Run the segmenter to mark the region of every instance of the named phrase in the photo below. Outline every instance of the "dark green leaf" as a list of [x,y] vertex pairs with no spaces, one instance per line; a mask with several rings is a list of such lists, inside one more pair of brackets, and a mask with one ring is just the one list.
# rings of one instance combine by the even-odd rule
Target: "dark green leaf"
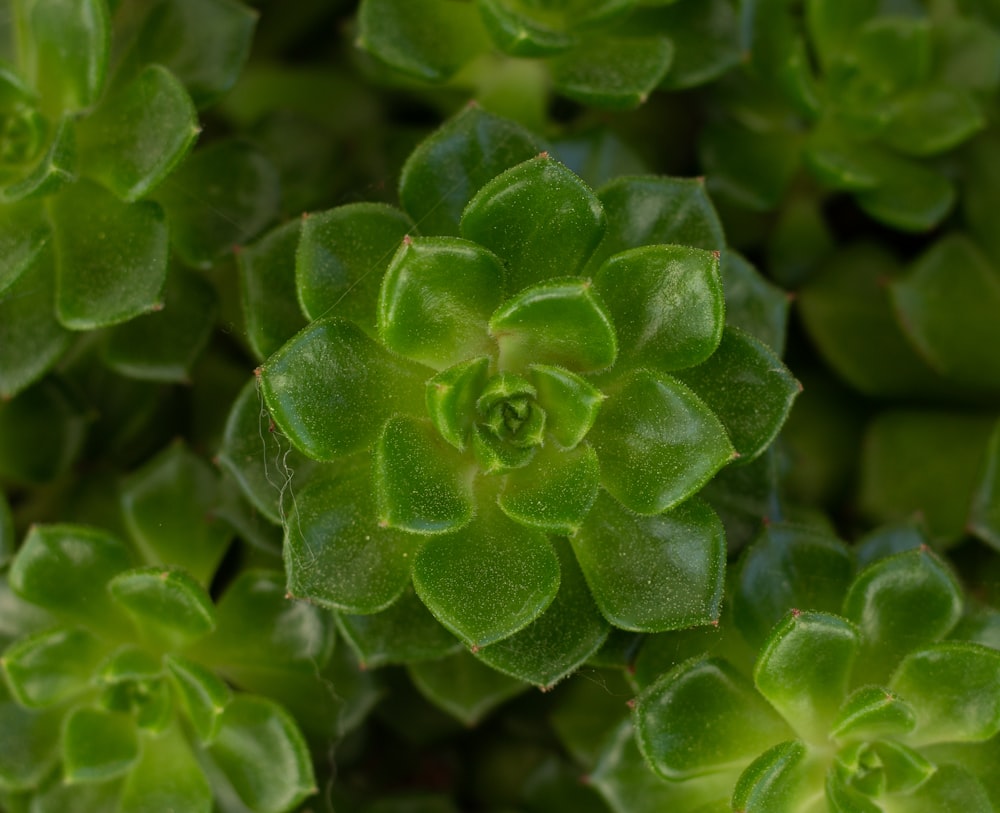
[[17,483],[39,484],[49,482],[68,470],[81,450],[87,429],[88,417],[84,415],[78,402],[57,379],[44,379],[7,402],[0,398],[0,476]]
[[232,692],[224,682],[209,670],[191,660],[178,655],[168,655],[165,662],[193,727],[202,743],[210,743],[218,733],[221,722],[221,716],[232,697]]
[[0,661],[12,692],[20,703],[29,707],[49,706],[86,691],[92,684],[94,670],[106,652],[101,642],[85,630],[77,628],[57,628],[52,630],[21,638],[5,651]]
[[284,547],[289,591],[293,596],[305,598],[324,606],[349,612],[366,614],[384,609],[398,597],[408,582],[412,558],[422,538],[378,525],[369,467],[342,463],[335,471],[327,471],[297,494],[287,521]]
[[373,336],[376,328],[378,294],[385,271],[404,237],[416,229],[413,223],[402,211],[383,204],[358,203],[342,206],[304,218],[296,259],[296,279],[299,301],[306,316],[313,320],[335,314],[356,323]]
[[985,741],[1000,733],[1000,652],[980,645],[962,642],[945,642],[919,649],[906,656],[891,679],[891,688],[913,707],[917,726],[905,737],[908,743],[919,745],[941,742]]
[[189,382],[192,369],[209,340],[218,309],[217,295],[209,282],[198,275],[176,268],[171,271],[164,291],[162,311],[141,316],[111,330],[105,350],[105,362],[122,375],[142,379],[169,382]]
[[489,48],[489,39],[481,23],[477,9],[472,4],[447,0],[410,0],[404,4],[387,0],[363,0],[358,12],[359,44],[376,59],[405,74],[428,82],[443,82],[477,54]]
[[733,458],[734,451],[725,430],[713,412],[686,386],[665,375],[639,369],[605,390],[608,396],[588,437],[597,451],[601,466],[602,485],[629,509],[645,514],[656,514],[675,506],[695,493],[721,468]]
[[608,313],[589,280],[572,278],[548,281],[528,288],[506,302],[495,311],[489,321],[489,330],[499,346],[501,369],[523,371],[532,363],[559,365],[580,373],[595,372],[611,366],[618,355],[615,328]]
[[76,144],[75,129],[71,118],[65,117],[58,124],[45,152],[30,170],[13,183],[4,187],[0,193],[0,202],[7,204],[54,194],[76,179],[75,171],[76,163]]
[[856,198],[862,209],[875,219],[889,226],[908,232],[922,232],[937,226],[950,211],[955,201],[956,193],[952,182],[938,172],[909,159],[897,158],[890,152],[879,155],[879,185],[873,189],[858,193]]
[[469,726],[475,725],[498,705],[527,688],[528,684],[499,672],[481,663],[464,650],[441,659],[414,664],[408,667],[410,677],[421,693],[439,707]]
[[532,363],[528,369],[528,375],[536,391],[538,404],[545,411],[546,417],[545,429],[562,448],[571,449],[581,442],[594,423],[604,397],[602,393],[580,377],[562,368]]
[[861,634],[862,646],[855,678],[856,682],[885,682],[905,654],[915,648],[942,639],[957,623],[962,613],[962,591],[955,578],[948,569],[930,550],[920,549],[904,552],[871,564],[857,576],[844,600],[843,615],[857,625]]
[[491,667],[547,690],[574,671],[602,645],[609,631],[608,624],[598,610],[567,540],[553,540],[560,563],[561,577],[559,591],[552,603],[541,616],[518,633],[480,650],[476,656]]
[[124,203],[95,184],[81,180],[57,196],[50,206],[54,224],[57,265],[57,315],[65,326],[75,330],[90,330],[122,322],[159,307],[167,271],[168,234],[162,211],[152,202]]
[[223,713],[220,731],[207,750],[245,804],[251,809],[260,813],[281,813],[292,809],[316,790],[311,758],[301,733],[294,721],[277,704],[263,698],[242,695],[235,697]]
[[478,0],[477,6],[482,16],[484,25],[496,46],[511,56],[531,58],[557,54],[577,44],[579,39],[572,32],[570,22],[557,12],[539,14],[533,6],[507,0]]
[[121,506],[126,525],[143,556],[150,563],[182,567],[206,586],[210,582],[231,538],[231,530],[211,516],[221,499],[217,475],[210,466],[180,443],[175,443],[126,479],[121,486]]
[[899,101],[895,108],[893,118],[884,135],[885,141],[893,148],[905,154],[921,157],[933,155],[949,150],[967,140],[986,125],[985,115],[972,93],[947,86],[937,87],[932,86],[913,92]]
[[734,764],[755,757],[765,749],[787,738],[790,732],[785,723],[744,678],[726,661],[715,659],[695,659],[670,671],[640,695],[635,705],[636,733],[641,752],[657,773],[667,779],[682,780],[730,768]]
[[476,402],[486,386],[490,361],[489,357],[482,356],[447,369],[427,381],[425,399],[428,413],[435,427],[446,441],[460,451],[465,449],[476,414]]
[[207,269],[224,254],[256,237],[276,216],[280,201],[279,177],[277,171],[265,156],[248,143],[236,140],[221,140],[194,152],[156,191],[154,197],[165,210],[170,227],[171,246],[184,262],[195,267]]
[[436,660],[457,652],[461,645],[430,613],[416,595],[410,586],[394,603],[379,613],[364,615],[337,614],[338,628],[356,653],[362,668],[376,668],[388,664],[398,664],[424,660]]
[[4,206],[0,212],[0,295],[8,289],[27,270],[31,267],[51,236],[51,230],[41,204],[37,201],[27,201],[19,204]]
[[487,331],[487,322],[504,297],[504,268],[497,257],[473,243],[455,238],[406,238],[386,270],[378,300],[378,335],[387,348],[399,354],[441,370],[474,356],[496,352]]
[[595,599],[605,617],[619,628],[652,632],[710,623],[719,616],[725,568],[725,540],[721,524],[711,508],[699,500],[691,500],[666,513],[649,516],[633,514],[603,492],[577,534],[571,539],[575,553]]
[[954,17],[949,19],[935,20],[936,48],[936,78],[946,85],[965,89],[989,92],[996,88],[1000,80],[1000,36],[994,28],[984,25],[977,19],[966,17]]
[[721,271],[725,299],[726,323],[748,333],[770,348],[780,357],[784,352],[790,297],[786,292],[769,281],[736,251],[729,250],[722,256]]
[[152,810],[182,810],[186,813],[209,813],[213,808],[213,795],[211,787],[187,742],[178,727],[173,727],[159,737],[143,737],[141,756],[127,776],[118,804],[118,813],[147,813]]
[[[856,18],[847,23],[842,33],[844,37],[853,40],[853,54],[864,80],[875,85],[880,95],[901,91],[926,82],[930,73],[933,56],[932,27],[929,20],[899,16],[886,15],[873,18],[854,32],[848,28],[860,21]],[[866,0],[862,0],[861,5],[872,5]],[[826,2],[827,9],[832,7],[833,3]]]
[[[0,398],[12,398],[44,374],[59,358],[70,343],[71,335],[55,318],[55,277],[54,258],[51,251],[44,250],[11,286],[0,292]],[[3,249],[3,239],[0,235],[0,253]]]
[[483,185],[506,170],[537,155],[541,149],[540,141],[532,134],[514,122],[494,115],[471,103],[419,144],[407,160],[401,175],[399,194],[403,207],[427,234],[458,235],[461,216],[466,206]]
[[552,59],[550,64],[555,88],[559,93],[584,104],[607,109],[631,109],[645,102],[650,94],[667,74],[673,59],[674,49],[672,41],[664,37],[645,37],[643,38],[590,40],[585,45]]
[[986,462],[982,470],[981,477],[974,493],[968,523],[968,530],[995,548],[1000,549],[1000,427],[995,427],[987,443]]
[[856,654],[859,647],[859,636],[853,625],[833,615],[793,610],[770,634],[757,659],[754,670],[754,682],[760,692],[782,715],[801,737],[811,742],[823,741],[846,694]]
[[386,419],[396,411],[409,412],[422,407],[426,369],[391,355],[352,323],[336,318],[328,318],[313,323],[290,341],[261,367],[261,387],[269,410],[277,423],[297,448],[313,459],[329,461],[365,447],[375,440]]
[[546,279],[577,274],[601,240],[605,227],[605,215],[600,202],[587,185],[563,165],[544,154],[502,173],[481,188],[465,209],[461,223],[461,235],[490,249],[503,260],[508,271],[508,290],[515,292]]
[[23,599],[53,612],[69,617],[75,622],[112,630],[120,629],[119,613],[107,590],[107,584],[114,576],[132,566],[128,551],[118,539],[99,530],[70,525],[33,526],[11,565],[8,577],[13,591]]
[[374,458],[374,481],[377,519],[380,526],[417,534],[440,534],[454,531],[469,523],[473,514],[472,476],[474,472],[473,462],[445,443],[430,422],[408,417],[397,416],[388,420],[375,445]]
[[139,757],[140,751],[136,727],[132,718],[124,713],[85,708],[80,708],[71,713],[65,724],[62,741],[63,768],[65,781],[73,783],[82,782],[100,782],[126,773]]
[[302,221],[289,222],[269,232],[254,244],[242,250],[237,256],[240,274],[243,310],[249,344],[258,359],[262,360],[276,351],[306,324],[296,296],[296,251],[298,247]]
[[416,555],[413,568],[413,583],[420,598],[441,623],[470,646],[485,646],[507,637],[524,628],[541,614],[553,600],[559,587],[559,562],[547,538],[540,532],[518,524],[506,518],[492,505],[478,505],[476,518],[462,530],[449,534],[430,537]]
[[723,423],[742,463],[751,461],[763,453],[777,435],[802,387],[773,351],[754,338],[733,327],[726,327],[717,351],[698,366],[675,372],[676,376],[687,385],[707,404]]
[[34,790],[40,785],[48,773],[54,768],[58,758],[61,724],[65,715],[63,709],[35,711],[7,698],[5,688],[0,688],[0,780],[5,790]]
[[129,84],[107,99],[78,127],[78,141],[84,173],[100,182],[123,200],[132,202],[148,194],[172,171],[192,146],[200,130],[194,107],[182,84],[162,65],[150,65],[137,75]]
[[[133,62],[163,64],[182,81],[197,107],[202,108],[211,104],[234,85],[248,56],[258,13],[238,0],[157,0],[152,3],[138,2],[140,10],[149,9],[143,26],[130,57]],[[130,3],[132,13],[136,13],[135,4]]]
[[809,32],[824,66],[829,66],[842,57],[844,51],[850,46],[858,28],[876,13],[877,0],[811,0],[807,6],[807,22]]
[[[832,535],[812,528],[783,524],[771,524],[766,526],[744,555],[739,568],[733,598],[735,623],[744,637],[755,650],[764,643],[772,627],[791,609],[814,610],[831,613],[840,612],[844,596],[850,584],[853,573],[853,563],[847,547]],[[816,573],[823,573],[822,580],[815,577]]]
[[629,250],[612,256],[602,265],[595,278],[595,287],[606,303],[616,329],[623,363],[668,371],[692,366],[706,360],[715,350],[722,336],[724,303],[718,256],[704,250],[673,245],[655,245]]
[[109,23],[107,6],[103,0],[28,0],[18,3],[16,12],[20,61],[23,74],[42,100],[49,113],[87,109],[98,99],[104,84],[109,56]]
[[583,444],[565,452],[551,447],[541,448],[528,466],[512,471],[507,476],[498,501],[500,508],[512,519],[522,524],[537,528],[551,534],[572,535],[577,531],[597,498],[600,481],[600,468],[596,454],[588,444]]

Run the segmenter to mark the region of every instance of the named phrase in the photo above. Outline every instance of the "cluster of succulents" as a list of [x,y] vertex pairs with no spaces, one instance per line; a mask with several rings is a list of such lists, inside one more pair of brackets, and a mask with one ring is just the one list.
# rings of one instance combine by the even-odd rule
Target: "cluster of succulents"
[[33,0],[5,0],[0,18],[0,812],[482,813],[993,813],[1000,810],[1000,249],[996,228],[1000,11],[985,0]]

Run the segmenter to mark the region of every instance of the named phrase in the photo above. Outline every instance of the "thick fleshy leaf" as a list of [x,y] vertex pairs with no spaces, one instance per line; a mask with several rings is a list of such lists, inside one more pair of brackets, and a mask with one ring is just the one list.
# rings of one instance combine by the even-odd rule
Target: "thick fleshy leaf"
[[503,370],[522,371],[533,363],[563,366],[576,372],[593,372],[612,366],[618,353],[615,328],[608,313],[589,280],[573,278],[547,281],[524,290],[498,308],[489,321],[490,334],[496,339],[500,352],[499,364]]
[[586,44],[567,53],[553,58],[550,62],[555,89],[561,94],[584,104],[607,109],[627,110],[644,103],[650,94],[667,74],[673,58],[674,50],[672,42],[665,37],[644,37],[642,38],[589,40]]
[[562,451],[549,447],[539,450],[531,464],[508,474],[498,501],[499,506],[511,519],[553,534],[572,535],[578,530],[597,498],[600,481],[600,468],[596,453],[587,443],[568,451]]
[[441,623],[470,646],[486,646],[518,632],[538,617],[555,598],[560,581],[558,560],[545,534],[510,521],[491,505],[479,505],[476,518],[462,530],[449,534],[430,537],[416,556],[413,567],[413,584],[420,598]]
[[686,384],[707,404],[723,423],[742,463],[749,462],[761,455],[777,435],[789,414],[794,400],[801,390],[801,385],[773,351],[754,338],[733,327],[726,327],[718,348],[708,359],[697,366],[676,372],[677,377]]
[[164,292],[162,310],[141,316],[111,330],[104,354],[106,363],[120,373],[130,377],[158,381],[187,383],[198,358],[210,338],[218,309],[217,295],[211,284],[199,275],[175,267],[170,273]]
[[722,336],[724,304],[718,256],[704,250],[673,245],[655,245],[637,248],[614,255],[605,262],[595,276],[595,287],[605,301],[616,328],[622,361],[632,366],[646,366],[665,371],[693,366],[707,359],[718,345]]
[[976,644],[963,642],[944,642],[913,651],[904,658],[892,678],[890,688],[914,708],[917,726],[906,736],[906,742],[917,745],[944,742],[986,741],[1000,732],[1000,656],[997,650]]
[[0,689],[0,781],[6,790],[35,790],[55,766],[58,758],[61,724],[65,715],[63,709],[45,710],[28,709],[7,697],[5,689]]
[[303,221],[295,220],[276,228],[252,245],[243,249],[237,256],[240,274],[243,313],[247,329],[247,339],[256,357],[262,360],[277,350],[307,323],[296,300],[296,250],[300,243],[300,232],[304,230]]
[[485,425],[477,424],[474,428],[472,439],[472,450],[476,461],[481,472],[488,475],[505,473],[528,465],[534,457],[538,448],[537,444],[515,445],[502,439]]
[[80,181],[58,195],[51,204],[57,261],[57,315],[65,326],[75,330],[90,330],[122,322],[159,307],[167,270],[168,237],[162,211],[152,202],[124,203],[94,183]]
[[602,493],[578,533],[570,540],[595,600],[605,617],[617,627],[638,631],[653,632],[710,623],[718,618],[722,596],[726,556],[725,539],[721,523],[710,507],[696,499],[685,502],[671,511],[651,516],[640,516],[624,508],[606,493]]
[[467,652],[461,651],[445,658],[413,664],[408,669],[411,679],[421,693],[437,706],[469,726],[474,726],[499,704],[528,688],[528,684],[499,672],[481,663]]
[[182,810],[186,813],[209,813],[213,808],[213,795],[211,787],[190,746],[178,727],[172,727],[163,736],[143,738],[141,753],[138,761],[129,772],[121,792],[117,809],[119,813],[145,813],[151,810]]
[[602,645],[608,634],[609,626],[598,610],[568,541],[560,539],[553,542],[559,559],[561,575],[559,591],[552,603],[540,617],[519,632],[503,640],[479,650],[476,657],[492,667],[517,678],[547,689],[574,671]]
[[[54,314],[55,300],[55,276],[54,257],[51,251],[44,250],[18,278],[14,284],[0,293],[0,398],[11,398],[42,376],[58,360],[69,344],[72,334],[59,323]],[[0,252],[4,237],[0,234]]]
[[389,419],[375,445],[374,478],[377,519],[381,526],[419,534],[438,534],[454,531],[471,521],[473,511],[472,478],[474,471],[471,460],[446,444],[429,421],[399,416]]
[[478,0],[477,4],[485,26],[495,44],[505,53],[518,57],[535,58],[557,54],[577,44],[578,38],[574,36],[567,21],[557,12],[551,16],[531,14],[535,9],[507,0]]
[[387,607],[399,596],[409,579],[411,560],[421,538],[378,524],[369,467],[355,463],[338,464],[335,471],[325,472],[297,494],[287,521],[284,551],[289,593],[330,608],[361,614],[376,612]]
[[472,103],[423,140],[408,158],[401,175],[399,194],[403,207],[426,234],[459,235],[460,221],[465,207],[483,185],[506,170],[537,155],[542,148],[538,138],[514,122],[494,115]]
[[759,272],[741,254],[729,249],[723,256],[721,271],[726,309],[726,323],[751,335],[770,348],[780,357],[784,351],[790,299],[785,291],[772,283]]
[[66,782],[100,782],[126,773],[139,757],[139,743],[134,721],[127,714],[88,708],[80,708],[71,713],[65,724],[62,741],[63,772]]
[[409,412],[422,407],[426,369],[392,356],[354,324],[337,318],[316,321],[298,334],[262,366],[260,376],[262,392],[275,421],[298,449],[316,460],[329,461],[366,447],[375,440],[386,419],[396,411]]
[[104,101],[78,128],[78,146],[84,173],[100,182],[123,200],[132,202],[148,194],[171,172],[193,144],[200,130],[194,107],[182,84],[162,65],[149,65],[126,86]]
[[560,163],[544,154],[504,172],[482,187],[465,209],[461,222],[461,232],[463,236],[490,249],[503,260],[508,271],[508,290],[514,292],[549,278],[571,276],[578,273],[602,238],[605,227],[605,214],[600,202],[582,180]]
[[81,628],[57,628],[52,630],[21,638],[5,651],[0,660],[11,690],[19,702],[28,707],[42,707],[54,704],[85,691],[91,686],[94,671],[105,650],[100,641]]
[[716,415],[686,386],[665,375],[639,369],[605,389],[608,396],[588,437],[597,451],[601,466],[602,485],[627,508],[643,514],[657,514],[678,504],[696,492],[721,468],[733,459],[734,451],[726,432]]
[[75,461],[80,452],[89,427],[90,417],[83,414],[79,399],[57,379],[47,377],[9,401],[0,400],[0,475],[15,483],[30,484],[46,483],[65,473]]
[[375,58],[398,71],[424,81],[441,82],[447,79],[468,61],[481,52],[489,49],[489,39],[474,5],[453,0],[415,0],[402,4],[386,0],[363,0],[358,12],[359,44]]
[[114,599],[133,619],[139,629],[161,635],[171,644],[182,646],[206,635],[215,628],[215,614],[211,599],[203,587],[184,571],[166,570],[161,567],[151,567],[127,571],[116,576],[109,583],[109,590]]
[[19,55],[22,72],[49,112],[80,110],[91,106],[101,94],[108,66],[110,25],[106,3],[101,0],[28,0],[17,5]]
[[53,195],[76,179],[76,142],[75,129],[71,118],[66,116],[59,122],[46,150],[28,172],[0,190],[0,202],[7,204]]
[[727,661],[709,658],[690,661],[669,672],[640,695],[635,704],[636,733],[641,751],[654,770],[666,779],[683,780],[731,768],[756,756],[769,747],[788,738],[790,732],[785,723],[744,678]]
[[154,3],[138,2],[140,10],[151,7],[130,55],[130,62],[158,63],[167,67],[184,84],[196,106],[202,108],[211,104],[234,85],[248,56],[258,13],[246,4],[232,0],[158,0]]
[[256,380],[251,379],[243,388],[233,404],[226,426],[218,458],[220,464],[235,478],[254,507],[275,524],[280,522],[285,508],[285,500],[297,491],[297,484],[305,481],[315,464],[291,446],[281,433],[272,431],[267,412]]
[[232,697],[232,692],[224,682],[209,670],[191,660],[171,653],[166,658],[165,662],[185,709],[189,720],[202,743],[210,743],[217,734],[221,723],[221,716]]
[[873,218],[892,227],[908,232],[922,232],[932,228],[942,221],[954,205],[956,194],[953,184],[943,175],[921,164],[886,152],[879,157],[879,185],[875,188],[858,193],[856,198],[861,207]]
[[974,534],[995,548],[1000,550],[1000,423],[991,434],[986,447],[986,459],[979,482],[974,493],[967,528]]
[[920,513],[933,543],[945,548],[961,539],[967,531],[972,497],[986,468],[988,444],[996,423],[996,416],[963,412],[886,410],[875,417],[869,426],[864,442],[860,478],[860,505],[867,515],[877,521],[895,521]]
[[832,615],[794,610],[771,633],[757,659],[754,670],[754,682],[761,693],[804,739],[813,742],[823,742],[846,694],[854,661],[859,645],[858,635],[852,624]]
[[207,749],[213,760],[221,769],[245,805],[261,813],[280,813],[291,809],[316,790],[312,762],[305,742],[296,724],[280,706],[264,698],[239,695],[225,709],[217,737]]
[[427,411],[433,424],[446,441],[460,451],[464,450],[476,415],[476,402],[486,385],[490,361],[489,357],[481,356],[447,369],[427,381],[426,388],[426,401]]
[[942,86],[928,85],[905,95],[894,106],[893,117],[883,135],[885,142],[902,153],[919,157],[935,155],[946,151],[964,142],[986,125],[986,117],[976,98],[971,92],[946,85]]
[[863,642],[854,681],[884,683],[904,655],[915,648],[941,639],[956,625],[961,615],[963,602],[961,588],[948,568],[928,549],[917,549],[877,561],[861,572],[852,584],[844,600],[843,614],[858,626]]
[[876,0],[851,0],[844,2],[837,0],[813,0],[809,3],[806,18],[809,32],[823,64],[828,66],[841,57],[845,49],[850,46],[858,28],[875,14],[877,6]]
[[839,740],[868,740],[886,736],[897,737],[905,734],[914,728],[916,717],[913,707],[889,690],[873,686],[867,686],[859,689],[846,699],[839,710],[830,730],[830,736]]
[[963,768],[956,765],[947,764],[940,766],[927,783],[909,795],[901,795],[893,799],[893,813],[938,813],[950,809],[967,813],[991,813],[995,808],[981,783],[971,774]]
[[378,335],[384,345],[398,354],[441,370],[474,356],[494,353],[495,349],[487,333],[487,321],[503,299],[504,268],[497,257],[473,243],[455,238],[406,238],[385,272],[378,303]]
[[404,237],[415,230],[415,225],[406,214],[390,206],[372,203],[355,203],[304,217],[297,250],[295,271],[299,302],[305,315],[313,320],[332,315],[355,322],[371,335],[375,334],[377,315],[377,300],[385,271]]
[[539,364],[531,364],[526,374],[536,391],[537,401],[546,414],[545,431],[550,434],[562,448],[571,449],[577,446],[584,438],[596,419],[604,395],[581,377],[562,368]]
[[[847,547],[832,535],[815,529],[785,524],[771,524],[766,526],[744,555],[740,565],[733,597],[735,622],[743,636],[755,650],[762,646],[773,626],[791,609],[839,613],[853,574],[853,563]],[[822,580],[815,577],[816,573],[823,573]]]
[[220,256],[254,239],[276,216],[280,201],[280,188],[278,172],[265,156],[250,144],[237,140],[222,140],[196,151],[158,187],[153,197],[163,206],[170,226],[170,241],[173,249],[188,265],[207,270]]
[[990,349],[1000,343],[1000,327],[994,317],[1000,307],[1000,273],[967,237],[953,233],[938,241],[919,259],[906,276],[891,283],[890,290],[895,312],[902,329],[924,359],[937,371],[948,378],[978,390],[1000,392],[1000,363]]
[[8,574],[11,587],[18,596],[45,609],[70,618],[76,622],[116,631],[122,628],[118,610],[107,591],[107,584],[113,577],[131,566],[130,556],[124,545],[116,538],[99,530],[73,525],[33,526],[15,557]]
[[597,192],[608,216],[608,225],[605,237],[592,258],[586,272],[593,274],[606,259],[625,250],[655,244],[672,244],[690,246],[711,251],[721,251],[726,247],[722,226],[701,180],[644,176],[632,176],[613,180]]
[[205,585],[210,582],[231,538],[231,530],[223,523],[213,518],[212,513],[221,500],[218,478],[210,466],[180,443],[175,443],[122,482],[121,493],[122,514],[133,538],[147,562],[182,567]]
[[0,491],[0,567],[6,567],[14,553],[16,546],[16,539],[12,513],[7,498]]
[[0,293],[6,291],[25,271],[31,267],[42,250],[48,243],[52,233],[42,205],[37,201],[27,201],[19,204],[4,206],[0,213]]
[[816,788],[823,780],[827,761],[821,756],[812,754],[804,743],[792,740],[775,746],[760,756],[743,771],[734,789],[732,799],[732,809],[753,813],[797,813],[807,808],[816,795]]
[[457,652],[462,645],[429,612],[412,589],[408,588],[393,604],[379,613],[364,615],[337,614],[337,621],[340,631],[355,652],[362,668],[376,668],[388,664],[399,664],[425,660],[436,660]]

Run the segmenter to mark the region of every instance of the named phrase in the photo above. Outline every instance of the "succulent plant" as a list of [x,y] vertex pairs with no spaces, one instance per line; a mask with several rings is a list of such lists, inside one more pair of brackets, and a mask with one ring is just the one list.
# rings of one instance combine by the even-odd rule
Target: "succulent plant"
[[[990,641],[963,621],[964,592],[948,566],[925,546],[912,529],[888,529],[873,536],[854,554],[826,533],[778,524],[766,530],[746,554],[734,581],[731,614],[722,624],[739,631],[739,640],[727,642],[725,630],[698,648],[660,648],[682,662],[650,681],[635,702],[634,717],[638,749],[661,779],[640,781],[629,787],[623,771],[636,769],[635,750],[627,743],[628,727],[613,738],[593,781],[611,801],[652,788],[643,810],[667,803],[673,810],[807,811],[996,810],[1000,799],[994,762],[1000,729],[1000,652],[974,639]],[[636,664],[640,674],[651,674],[649,664]]]
[[768,210],[783,200],[794,177],[804,168],[826,189],[848,193],[872,217],[894,228],[920,232],[940,223],[955,203],[956,190],[947,167],[937,160],[986,126],[989,105],[1000,81],[1000,35],[993,20],[970,4],[905,3],[897,5],[870,0],[810,0],[802,5],[783,0],[757,0],[746,5],[751,58],[744,72],[717,92],[716,120],[705,132],[701,147],[702,160],[713,189],[741,205]]
[[474,96],[490,108],[536,125],[542,125],[548,89],[577,101],[605,109],[627,109],[641,104],[656,87],[686,88],[711,80],[734,65],[739,59],[737,9],[730,0],[599,0],[477,0],[473,3],[440,0],[363,0],[358,13],[359,44],[382,64],[418,81],[472,88]]
[[[775,436],[798,385],[771,350],[747,333],[724,324],[718,223],[699,182],[644,176],[615,180],[595,193],[517,126],[471,106],[423,143],[407,161],[399,190],[404,209],[353,203],[286,225],[242,254],[246,276],[294,288],[310,322],[268,358],[259,371],[260,389],[274,425],[304,458],[266,449],[276,439],[258,427],[259,399],[248,387],[231,416],[222,458],[263,510],[284,522],[289,592],[340,611],[349,639],[388,633],[435,645],[423,658],[452,651],[453,639],[420,631],[436,625],[420,604],[487,664],[545,686],[567,673],[600,646],[610,624],[628,629],[659,630],[710,622],[718,614],[726,548],[719,519],[695,494],[721,467],[757,458]],[[273,319],[259,318],[259,350],[269,349],[296,326],[276,311]],[[259,467],[262,447],[271,465],[269,485]]]

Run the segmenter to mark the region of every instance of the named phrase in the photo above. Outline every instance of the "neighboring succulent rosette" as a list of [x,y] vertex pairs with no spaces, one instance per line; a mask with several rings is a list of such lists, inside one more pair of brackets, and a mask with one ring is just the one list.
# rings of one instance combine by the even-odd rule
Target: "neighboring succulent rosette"
[[[669,641],[640,655],[635,671],[645,688],[634,704],[634,721],[639,750],[661,779],[629,780],[627,772],[639,766],[626,726],[612,741],[592,776],[595,784],[617,810],[727,810],[802,813],[842,813],[862,811],[960,810],[992,813],[1000,802],[995,764],[1000,732],[1000,651],[983,644],[994,640],[979,616],[963,621],[964,593],[948,566],[924,545],[913,527],[890,528],[872,536],[853,553],[826,532],[777,524],[766,530],[747,552],[734,581],[731,615],[717,641],[701,641],[704,654]],[[647,801],[638,807],[621,808],[622,794],[639,792],[649,790]],[[650,666],[665,655],[679,664],[657,678]]]
[[[545,686],[571,671],[600,645],[611,626],[652,631],[709,623],[719,614],[726,546],[720,520],[696,494],[723,466],[756,458],[775,437],[798,386],[773,352],[747,333],[725,325],[720,266],[721,231],[700,182],[653,177],[619,178],[595,193],[561,163],[541,153],[527,132],[471,107],[418,147],[404,169],[400,192],[405,210],[356,203],[304,219],[294,269],[299,301],[313,321],[270,356],[259,371],[260,387],[274,423],[304,456],[333,465],[315,467],[280,506],[246,461],[258,440],[256,397],[248,389],[233,414],[223,458],[274,517],[287,511],[285,553],[290,593],[338,610],[349,639],[361,635],[357,615],[390,614],[410,582],[435,618],[491,666]],[[279,267],[250,250],[260,276]]]
[[[277,207],[272,168],[244,144],[220,142],[186,159],[199,133],[198,110],[212,103],[234,83],[248,54],[257,14],[237,0],[123,0],[15,0],[5,4],[0,52],[16,56],[15,64],[0,63],[0,395],[9,400],[51,370],[78,334],[108,327],[106,361],[115,369],[136,377],[171,381],[184,380],[190,371],[189,358],[205,345],[218,307],[212,286],[191,274],[167,273],[172,252],[188,265],[204,266],[216,252],[261,229]],[[158,364],[165,353],[173,364]]]

